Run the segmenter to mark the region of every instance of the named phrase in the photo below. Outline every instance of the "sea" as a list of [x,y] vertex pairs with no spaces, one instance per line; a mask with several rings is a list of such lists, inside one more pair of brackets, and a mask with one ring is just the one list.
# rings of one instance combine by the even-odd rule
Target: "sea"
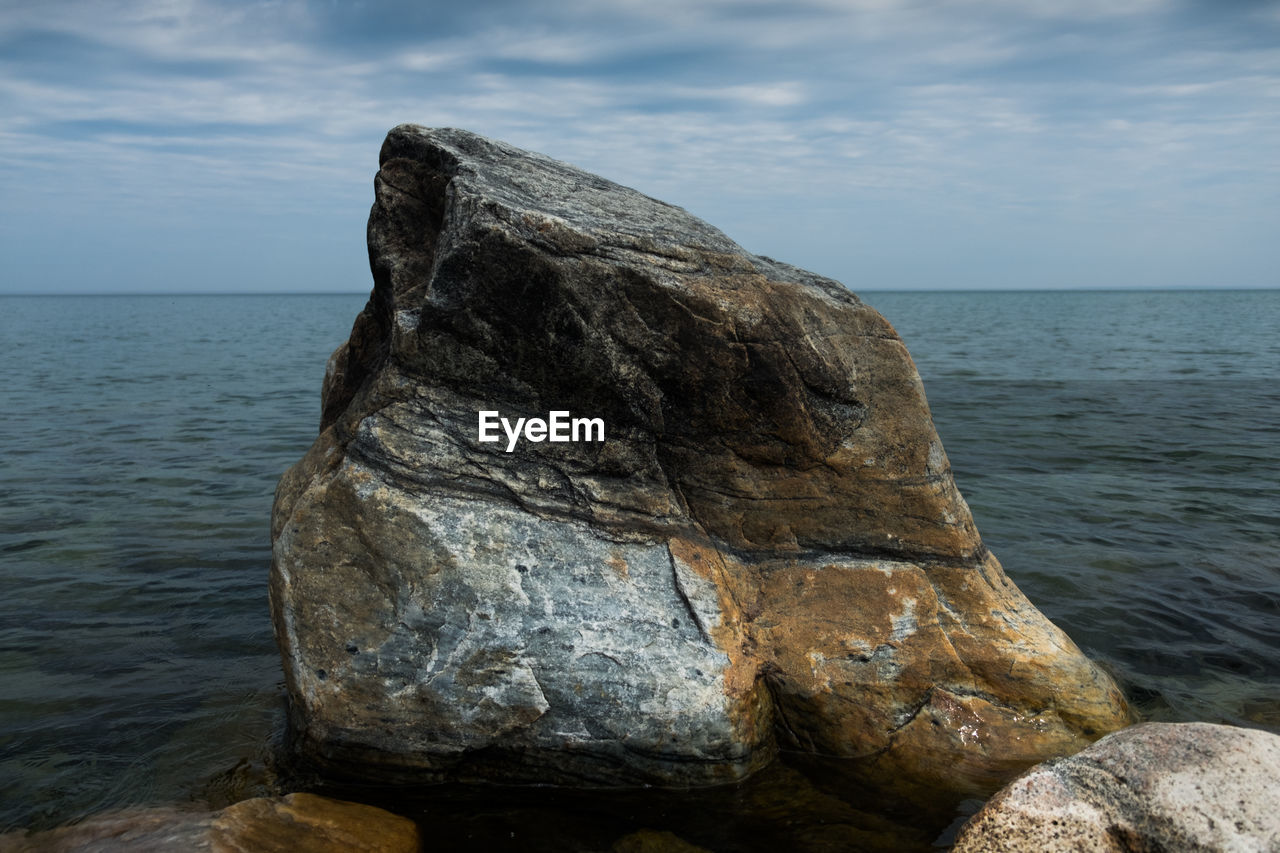
[[[0,296],[0,655],[0,829],[46,828],[109,809],[148,804],[226,805],[244,797],[300,787],[277,760],[284,729],[282,679],[267,608],[268,521],[275,482],[317,435],[320,384],[328,354],[344,340],[367,295]],[[983,538],[1027,596],[1117,679],[1143,720],[1226,722],[1280,733],[1280,290],[1198,291],[870,292],[859,294],[893,323],[917,362],[936,426]],[[429,823],[437,840],[485,849],[602,849],[631,832],[669,833],[708,850],[941,849],[975,801],[949,805],[947,814],[913,815],[913,805],[847,789],[839,770],[800,761],[732,789],[663,794],[428,790],[403,803],[395,792],[366,789],[345,795],[395,806]]]

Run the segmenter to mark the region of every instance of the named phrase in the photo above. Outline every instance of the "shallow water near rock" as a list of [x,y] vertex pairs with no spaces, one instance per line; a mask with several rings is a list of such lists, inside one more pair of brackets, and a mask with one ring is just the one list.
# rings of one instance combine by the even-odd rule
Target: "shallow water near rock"
[[[283,727],[281,679],[266,606],[267,526],[274,484],[314,439],[325,358],[347,335],[365,294],[329,296],[0,297],[0,334],[9,357],[0,444],[0,827],[51,826],[98,810],[132,804],[200,800],[222,805],[271,787],[270,756]],[[938,430],[985,540],[1031,600],[1116,675],[1145,718],[1233,723],[1280,730],[1280,434],[1280,292],[859,293],[895,325],[918,364]],[[495,845],[504,830],[512,849],[550,849],[561,836],[589,850],[641,829],[669,832],[708,849],[776,849],[787,838],[806,850],[836,845],[928,849],[957,807],[857,791],[840,766],[793,759],[733,789],[577,795],[554,789],[432,789],[409,795],[361,788],[354,798],[398,804],[438,835],[461,841],[479,832]]]

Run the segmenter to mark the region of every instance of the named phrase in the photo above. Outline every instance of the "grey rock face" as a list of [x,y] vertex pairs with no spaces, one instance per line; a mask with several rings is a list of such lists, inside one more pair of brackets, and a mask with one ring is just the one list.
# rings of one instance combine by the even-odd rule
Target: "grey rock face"
[[[1047,756],[1070,751],[1127,722],[1127,707],[1112,683],[1022,597],[981,542],[934,430],[917,373],[890,324],[837,283],[742,250],[722,234],[681,210],[558,162],[461,131],[401,126],[384,143],[368,234],[374,293],[326,372],[321,436],[281,481],[273,514],[272,606],[299,753],[329,772],[385,779],[494,778],[508,781],[687,784],[734,780],[770,758],[779,739],[791,748],[866,758],[886,772],[989,784]],[[515,420],[565,411],[606,424],[603,442],[481,442],[477,419],[484,410]]]
[[1143,724],[1112,734],[1077,755],[1039,765],[1000,791],[963,829],[954,848],[959,853],[1014,851],[1271,851],[1280,850],[1280,737],[1266,732],[1203,723],[1161,724]]

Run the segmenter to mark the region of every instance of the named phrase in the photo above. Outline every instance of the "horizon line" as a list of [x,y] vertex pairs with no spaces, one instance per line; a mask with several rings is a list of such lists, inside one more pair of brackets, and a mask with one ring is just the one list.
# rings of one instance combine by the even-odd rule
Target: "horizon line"
[[[1055,293],[1082,292],[1229,292],[1279,290],[1280,284],[1268,285],[1184,286],[1090,286],[1068,287],[973,287],[951,288],[923,287],[872,288],[854,289],[842,284],[853,294],[866,293]],[[192,297],[225,296],[260,297],[275,296],[367,296],[372,294],[371,290],[335,291],[193,291],[189,292],[167,291],[68,291],[39,293],[35,292],[0,292],[0,297],[33,298],[44,297],[59,298],[82,297]]]

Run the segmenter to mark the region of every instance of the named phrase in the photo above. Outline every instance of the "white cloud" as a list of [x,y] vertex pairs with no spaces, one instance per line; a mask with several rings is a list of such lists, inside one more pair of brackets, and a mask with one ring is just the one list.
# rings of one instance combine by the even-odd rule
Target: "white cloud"
[[423,72],[444,70],[461,64],[465,54],[457,50],[443,50],[435,47],[431,49],[414,49],[401,52],[393,58],[393,63],[408,70]]
[[[1002,210],[1059,215],[1064,211],[1188,210],[1241,219],[1273,215],[1279,157],[1270,141],[1280,136],[1280,47],[1238,50],[1146,27],[1149,18],[1169,27],[1164,0],[1071,4],[982,0],[809,3],[783,26],[776,3],[651,1],[562,5],[537,20],[511,19],[472,30],[427,32],[416,40],[331,44],[322,7],[295,1],[234,7],[205,0],[75,1],[0,9],[0,35],[15,39],[24,31],[58,32],[104,49],[86,52],[83,68],[0,55],[0,196],[35,198],[40,186],[57,184],[132,208],[196,203],[226,211],[247,207],[301,211],[367,193],[382,133],[401,121],[466,127],[565,159],[713,217],[786,205],[858,212],[890,200],[930,221],[942,211],[976,220]],[[533,68],[517,75],[506,70],[513,61]]]

